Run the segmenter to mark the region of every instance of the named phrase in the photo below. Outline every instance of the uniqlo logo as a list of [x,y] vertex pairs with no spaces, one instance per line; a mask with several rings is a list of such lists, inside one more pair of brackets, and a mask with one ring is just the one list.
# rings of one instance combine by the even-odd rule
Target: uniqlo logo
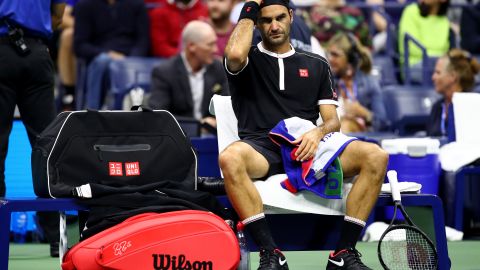
[[125,164],[126,176],[133,176],[140,175],[140,173],[139,162],[128,162],[126,163]]
[[112,176],[123,176],[122,162],[109,162],[109,175]]
[[250,12],[251,8],[252,7],[247,7],[246,12]]
[[299,73],[300,77],[309,77],[308,70],[309,69],[299,69]]

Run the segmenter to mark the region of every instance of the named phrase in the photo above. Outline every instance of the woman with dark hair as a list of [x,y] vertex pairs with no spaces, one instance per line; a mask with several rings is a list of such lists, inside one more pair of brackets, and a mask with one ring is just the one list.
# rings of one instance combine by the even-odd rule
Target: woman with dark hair
[[[456,49],[452,49],[445,55],[438,59],[432,77],[436,92],[443,97],[433,105],[427,127],[427,136],[448,136],[450,141],[454,141],[455,137],[454,128],[449,127],[449,121],[453,121],[453,112],[452,99],[454,92],[465,92],[470,91],[474,85],[475,76],[480,70],[480,65],[476,59],[471,57],[467,51]],[[453,127],[452,122],[450,124]]]
[[[405,50],[404,43],[405,33],[410,34],[426,48],[428,56],[433,57],[438,57],[446,53],[450,47],[450,23],[446,14],[451,0],[419,0],[418,3],[412,3],[405,8],[402,14],[399,25],[399,48],[402,67],[404,62],[403,55]],[[422,52],[415,44],[409,43],[409,66],[414,68],[416,72],[412,72],[412,80],[418,82],[422,81],[421,63],[422,57]]]
[[368,49],[360,44],[357,38],[352,34],[341,33],[336,35],[329,41],[327,49],[327,55],[332,71],[337,79],[337,83],[336,87],[341,109],[340,113],[341,121],[341,130],[346,133],[350,132],[379,131],[385,129],[387,125],[386,113],[378,81],[370,74],[372,67],[372,61]]

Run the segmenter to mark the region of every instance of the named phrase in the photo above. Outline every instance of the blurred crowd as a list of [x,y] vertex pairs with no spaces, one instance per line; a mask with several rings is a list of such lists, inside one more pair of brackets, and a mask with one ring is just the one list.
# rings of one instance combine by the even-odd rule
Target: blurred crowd
[[[106,100],[109,90],[109,64],[114,61],[136,57],[170,59],[152,71],[149,93],[141,102],[157,109],[168,109],[180,116],[194,117],[198,120],[215,125],[206,108],[209,98],[213,93],[229,94],[221,65],[224,49],[237,20],[244,1],[237,0],[68,0],[62,24],[51,43],[52,51],[57,60],[58,81],[57,86],[58,93],[57,104],[58,110],[109,108]],[[294,13],[291,40],[292,47],[316,53],[327,58],[331,65],[336,79],[336,88],[342,105],[339,113],[342,118],[342,130],[346,132],[381,131],[390,129],[382,96],[382,87],[391,84],[417,84],[439,90],[439,73],[435,68],[436,60],[454,48],[462,48],[472,61],[471,67],[474,83],[460,91],[470,91],[476,86],[475,75],[479,68],[474,56],[480,54],[480,1],[448,0],[391,1],[375,0],[360,1],[328,0],[297,0],[290,3]],[[211,36],[182,34],[187,23],[196,20],[204,22],[212,29],[194,30],[199,33],[210,31]],[[387,68],[393,75],[394,83],[381,77]],[[375,61],[382,58],[387,59],[390,66],[383,66]],[[415,40],[405,48],[404,38]],[[261,41],[260,35],[256,33],[253,44]],[[174,70],[184,62],[184,68]],[[211,84],[203,87],[203,81],[207,81]],[[424,56],[430,61],[427,65]]]

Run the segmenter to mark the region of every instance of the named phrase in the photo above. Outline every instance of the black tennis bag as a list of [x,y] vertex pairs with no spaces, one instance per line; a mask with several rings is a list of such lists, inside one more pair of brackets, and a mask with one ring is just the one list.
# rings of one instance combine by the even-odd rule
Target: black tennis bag
[[77,111],[60,113],[56,118],[39,136],[32,150],[32,171],[34,191],[38,197],[73,197],[74,188],[89,183],[98,183],[113,186],[143,185],[164,180],[181,182],[188,189],[196,189],[197,169],[197,160],[189,140],[185,135],[176,119],[167,111],[153,111],[144,109],[140,111]]

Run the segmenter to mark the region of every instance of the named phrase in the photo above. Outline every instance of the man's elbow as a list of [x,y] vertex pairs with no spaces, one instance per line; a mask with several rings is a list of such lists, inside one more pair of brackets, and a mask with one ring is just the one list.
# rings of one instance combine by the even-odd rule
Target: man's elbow
[[236,64],[240,64],[245,61],[245,56],[241,51],[237,50],[225,50],[225,56],[227,63]]
[[243,66],[246,61],[246,57],[242,54],[238,52],[234,52],[230,51],[225,53],[225,59],[228,70],[232,72],[236,72],[240,70]]

